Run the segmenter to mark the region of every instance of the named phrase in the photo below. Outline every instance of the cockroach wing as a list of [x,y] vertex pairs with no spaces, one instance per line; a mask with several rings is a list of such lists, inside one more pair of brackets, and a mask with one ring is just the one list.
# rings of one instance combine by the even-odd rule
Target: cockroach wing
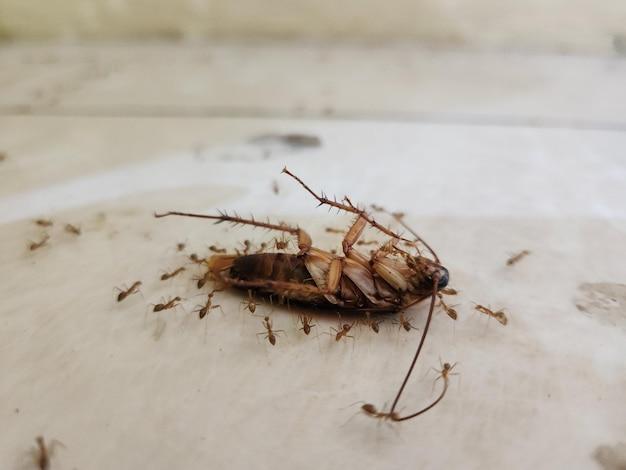
[[[304,259],[306,267],[318,288],[327,291],[328,289],[327,281],[331,262],[333,258],[331,254],[312,248]],[[333,295],[325,294],[324,298],[334,305],[339,303],[338,299]]]

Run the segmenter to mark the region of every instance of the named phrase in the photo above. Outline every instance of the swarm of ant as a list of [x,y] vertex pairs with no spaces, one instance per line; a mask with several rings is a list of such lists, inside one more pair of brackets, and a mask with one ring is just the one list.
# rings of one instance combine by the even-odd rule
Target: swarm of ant
[[[389,216],[413,237],[408,238],[379,223],[370,212],[354,204],[347,196],[339,201],[315,192],[298,177],[285,168],[283,172],[294,180],[321,205],[354,215],[354,220],[347,230],[327,228],[327,233],[342,233],[342,255],[314,247],[312,239],[304,229],[282,222],[275,223],[221,212],[216,216],[175,211],[155,215],[155,217],[180,216],[212,220],[217,224],[247,225],[281,233],[271,244],[263,243],[256,251],[252,242],[246,239],[232,254],[214,244],[209,247],[211,255],[205,258],[192,253],[187,259],[207,269],[201,277],[195,279],[200,290],[209,282],[217,286],[208,294],[205,304],[196,306],[200,320],[211,310],[222,307],[212,302],[215,293],[230,287],[247,291],[247,299],[242,301],[243,308],[253,315],[257,308],[256,296],[275,298],[316,309],[331,309],[364,316],[360,321],[378,335],[383,315],[398,314],[395,323],[407,332],[417,329],[406,314],[407,308],[429,299],[428,312],[415,353],[389,411],[384,413],[372,404],[363,404],[362,411],[369,416],[384,420],[403,421],[419,416],[439,403],[447,392],[449,376],[454,365],[444,363],[438,373],[443,382],[442,391],[435,401],[413,413],[402,415],[397,410],[398,404],[423,348],[437,304],[454,321],[458,316],[456,310],[444,301],[444,295],[456,295],[456,291],[448,287],[449,274],[432,248],[404,222],[402,213],[391,213],[379,206],[371,205],[372,211]],[[340,318],[338,326],[327,333],[336,342],[353,338],[353,328],[358,321],[344,322]],[[268,315],[262,315],[263,332],[258,332],[273,346],[277,345],[278,336],[287,332],[276,328]],[[367,226],[387,237],[387,241],[381,244],[360,239]],[[308,336],[316,325],[310,315],[299,314],[299,331]],[[173,308],[182,300],[178,295],[153,306],[154,313]],[[118,302],[137,291],[140,281],[136,281],[131,287],[120,292]],[[161,276],[162,281],[178,275],[186,269],[182,267]],[[366,255],[354,247],[378,244]],[[501,321],[504,315],[479,310]],[[290,252],[292,240],[297,249],[297,253]],[[176,251],[183,251],[185,247],[179,243]]]

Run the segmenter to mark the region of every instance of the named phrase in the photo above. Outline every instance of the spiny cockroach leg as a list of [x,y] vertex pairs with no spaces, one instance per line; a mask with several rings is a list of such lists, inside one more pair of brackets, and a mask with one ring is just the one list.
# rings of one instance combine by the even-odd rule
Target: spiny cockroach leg
[[258,221],[253,218],[247,219],[235,215],[231,216],[224,212],[218,216],[172,211],[161,214],[154,213],[155,218],[159,218],[173,215],[208,219],[216,221],[217,224],[225,222],[235,225],[247,225],[285,232],[297,237],[298,241],[299,254],[304,254],[312,247],[312,241],[309,235],[302,229],[284,224],[274,224],[267,222]]

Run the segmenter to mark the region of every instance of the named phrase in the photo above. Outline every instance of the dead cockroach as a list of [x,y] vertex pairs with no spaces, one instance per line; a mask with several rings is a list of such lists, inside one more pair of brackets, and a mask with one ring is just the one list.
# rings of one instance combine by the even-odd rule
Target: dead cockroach
[[312,327],[316,326],[316,324],[311,323],[313,319],[312,317],[307,315],[302,314],[300,315],[299,316],[299,321],[302,325],[303,326],[298,329],[303,331],[306,335],[309,335]]
[[508,319],[505,313],[502,309],[495,312],[489,308],[479,304],[478,303],[475,307],[476,310],[489,316],[495,319],[503,325],[507,325]]
[[[286,224],[243,218],[236,214],[205,215],[175,211],[155,215],[155,217],[182,216],[208,219],[220,223],[258,227],[291,235],[297,239],[298,253],[260,253],[244,255],[228,254],[213,255],[206,262],[213,278],[225,287],[251,289],[264,295],[277,295],[288,300],[305,303],[315,307],[330,307],[346,311],[399,312],[430,297],[429,307],[420,341],[402,384],[397,393],[389,414],[393,414],[421,352],[432,318],[438,291],[448,285],[449,275],[447,269],[441,265],[438,257],[432,248],[400,218],[395,218],[414,238],[405,238],[378,222],[365,210],[358,207],[346,196],[341,200],[331,199],[322,194],[318,195],[298,177],[285,168],[283,172],[292,178],[321,205],[356,215],[355,219],[345,234],[342,243],[343,257],[314,247],[311,237],[302,228]],[[387,236],[389,240],[368,256],[354,248],[367,225]],[[341,325],[335,335],[345,336],[348,331]],[[407,243],[407,249],[400,248],[400,243]]]
[[171,272],[162,274],[160,278],[162,281],[167,280],[176,276],[182,272],[186,270],[186,268],[184,267],[180,267]]
[[439,292],[438,294],[440,305],[444,310],[449,317],[454,320],[457,320],[458,316],[456,310],[452,307],[447,305],[443,299],[443,297]]
[[274,330],[270,319],[268,316],[264,316],[263,325],[265,327],[266,331],[258,333],[257,335],[266,335],[264,336],[269,342],[273,347],[276,343],[276,335],[279,333],[284,333],[284,330]]
[[39,242],[33,242],[31,241],[29,245],[29,249],[30,251],[34,251],[46,245],[48,240],[51,238],[48,234],[44,234],[42,238]]
[[179,305],[180,304],[175,302],[180,302],[182,299],[178,296],[177,296],[165,302],[157,304],[153,306],[153,312],[157,312],[165,310],[171,309]]
[[120,291],[117,297],[117,301],[120,302],[130,295],[135,293],[138,292],[138,288],[142,285],[142,281],[135,281],[128,289],[115,288]]
[[50,219],[45,219],[41,218],[35,220],[34,223],[42,227],[49,227],[53,225],[53,221]]
[[210,292],[207,296],[207,298],[206,302],[204,306],[198,306],[202,308],[196,311],[199,313],[199,319],[203,319],[207,314],[210,310],[218,308],[222,309],[223,308],[219,305],[212,305],[212,300],[215,293],[221,291],[218,289],[214,289],[214,290]]
[[400,329],[401,328],[405,329],[405,331],[410,332],[412,328],[413,329],[418,330],[418,328],[417,328],[411,324],[409,320],[405,317],[404,312],[401,312],[398,319],[394,321],[394,323],[398,324]]
[[209,245],[209,250],[215,253],[220,253],[218,254],[225,253],[228,251],[224,248],[220,248],[215,245],[211,245],[210,247]]
[[71,234],[78,236],[81,235],[82,232],[80,228],[72,224],[68,223],[64,226],[64,231]]
[[177,253],[178,252],[180,252],[184,250],[186,246],[186,243],[182,242],[178,242],[176,246]]
[[248,310],[251,314],[254,314],[256,309],[257,304],[254,300],[252,292],[252,290],[248,290],[248,297],[247,299],[242,301],[241,304],[244,305],[244,310]]
[[36,439],[37,448],[32,450],[33,462],[39,470],[50,470],[51,466],[51,458],[54,456],[57,446],[64,447],[64,445],[59,441],[55,439],[52,440],[49,445],[46,445],[44,438],[41,436],[37,436]]
[[522,250],[522,251],[510,257],[506,262],[507,266],[511,266],[520,261],[521,259],[530,254],[530,250]]

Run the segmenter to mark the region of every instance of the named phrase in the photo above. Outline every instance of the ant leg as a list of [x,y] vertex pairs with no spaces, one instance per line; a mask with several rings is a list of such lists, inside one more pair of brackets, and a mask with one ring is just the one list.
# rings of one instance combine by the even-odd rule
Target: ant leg
[[158,218],[174,215],[175,216],[180,216],[200,218],[215,220],[217,224],[225,222],[235,225],[247,225],[285,232],[297,237],[298,241],[298,246],[301,254],[308,252],[312,245],[312,241],[308,233],[301,229],[296,227],[292,227],[282,223],[278,224],[274,224],[267,222],[256,221],[253,217],[248,220],[237,215],[231,216],[226,213],[221,213],[217,216],[200,214],[189,213],[174,211],[159,214],[155,213],[154,216]]

